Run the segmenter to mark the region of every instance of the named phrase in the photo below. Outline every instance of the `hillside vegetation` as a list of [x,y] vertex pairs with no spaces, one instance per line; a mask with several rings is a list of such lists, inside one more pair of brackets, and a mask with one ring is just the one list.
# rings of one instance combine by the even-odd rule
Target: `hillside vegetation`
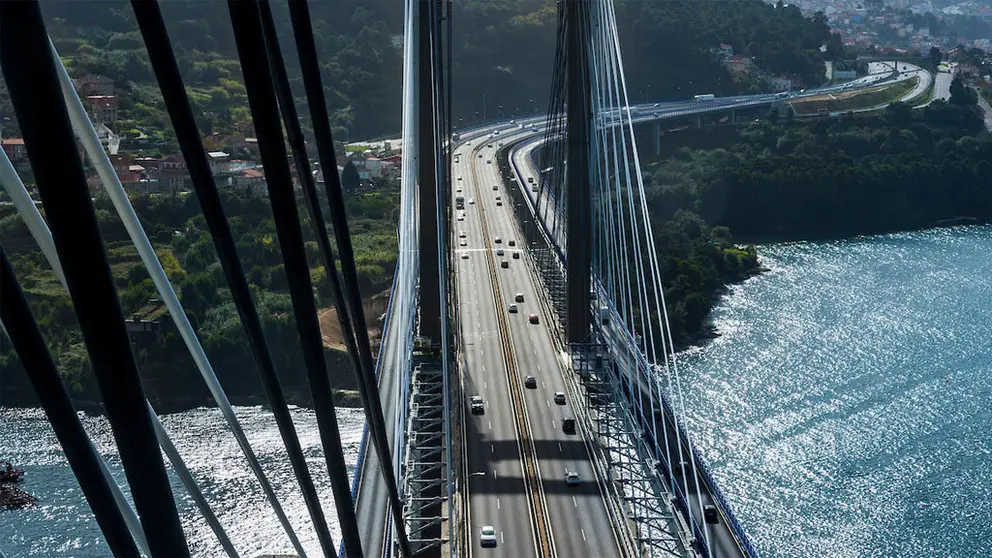
[[[700,93],[728,94],[758,90],[758,79],[729,74],[716,51],[722,42],[732,46],[736,54],[751,58],[759,71],[801,76],[806,84],[818,84],[823,70],[817,48],[831,37],[824,17],[804,18],[796,6],[773,6],[758,0],[734,0],[723,2],[617,0],[617,18],[629,91],[633,100],[685,99]],[[456,124],[544,110],[548,98],[556,35],[555,3],[548,0],[465,0],[453,4],[453,113]],[[398,0],[341,0],[310,3],[328,105],[337,139],[357,139],[398,133],[400,125],[401,103],[403,4]],[[172,134],[131,8],[126,0],[75,1],[51,0],[42,3],[49,31],[73,77],[90,72],[108,76],[116,81],[123,119],[117,131],[169,141]],[[203,134],[247,132],[251,122],[226,3],[195,0],[171,0],[160,4]],[[301,104],[304,97],[286,4],[274,2],[272,6],[293,88]],[[0,89],[0,121],[9,116],[6,127],[17,129],[5,90]],[[308,110],[300,113],[306,122]]]
[[958,86],[949,103],[939,101],[919,111],[901,103],[890,104],[884,112],[866,116],[750,123],[737,130],[708,132],[724,135],[721,147],[697,150],[681,148],[649,166],[651,206],[654,214],[663,219],[687,208],[701,215],[709,225],[727,225],[739,236],[757,238],[838,237],[927,227],[948,219],[971,218],[976,221],[992,221],[992,141],[982,136],[983,126],[974,103],[974,94]]

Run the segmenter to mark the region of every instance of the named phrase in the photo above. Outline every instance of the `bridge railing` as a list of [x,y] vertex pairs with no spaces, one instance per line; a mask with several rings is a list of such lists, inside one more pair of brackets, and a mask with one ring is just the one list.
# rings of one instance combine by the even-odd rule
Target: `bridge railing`
[[[692,455],[701,471],[705,482],[727,518],[728,525],[749,557],[757,558],[758,554],[753,548],[749,538],[737,519],[729,503],[718,487],[709,467],[694,445],[690,443],[684,425],[675,413],[665,393],[661,390],[662,403],[668,415],[672,418],[682,438],[686,440]],[[688,516],[690,506],[685,494],[671,478],[671,464],[664,472],[665,476],[669,481],[669,485],[675,487],[675,496],[678,504]],[[631,351],[635,360],[635,365],[646,379],[653,382],[652,368],[639,350]],[[706,544],[704,535],[696,522],[690,522],[693,535],[703,548]],[[619,321],[619,316],[613,303],[606,295],[605,291],[599,286],[602,295],[615,319]],[[625,326],[623,332],[630,347],[636,347],[635,340]],[[531,204],[536,203],[529,188],[523,183],[521,187]],[[513,159],[513,149],[508,156],[510,165],[520,177],[520,171]],[[539,222],[546,236],[550,239],[551,234],[543,220],[534,219]],[[559,257],[565,257],[560,248],[552,242],[553,246]],[[660,459],[660,453],[656,445],[655,451]],[[641,421],[646,420],[642,412]]]
[[[672,419],[679,434],[686,444],[711,494],[724,512],[728,525],[748,557],[757,558],[758,554],[754,548],[747,533],[740,524],[729,502],[720,489],[706,460],[691,441],[682,419],[675,411],[664,389],[659,390],[664,411]],[[625,352],[632,355],[636,363],[635,367],[652,387],[657,379],[654,373],[654,367],[648,363],[642,352],[637,347],[636,341],[625,324],[620,330],[625,346],[636,348]],[[615,306],[598,280],[597,287],[601,297],[609,308],[612,324],[623,324]],[[671,486],[675,486],[678,502],[688,510],[688,503],[677,484],[671,477],[671,463],[665,472]],[[693,533],[701,545],[705,545],[705,539],[694,522]],[[641,409],[642,421],[646,420]],[[604,338],[608,339],[604,332]]]

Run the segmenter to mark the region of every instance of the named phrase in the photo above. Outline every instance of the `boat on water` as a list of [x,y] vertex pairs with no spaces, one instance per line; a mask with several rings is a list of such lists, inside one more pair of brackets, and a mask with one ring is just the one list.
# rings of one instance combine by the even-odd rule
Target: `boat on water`
[[20,481],[25,473],[24,469],[14,468],[11,463],[7,462],[5,468],[0,469],[0,483],[11,483]]
[[37,498],[21,490],[10,483],[2,483],[0,486],[0,508],[15,509],[31,506],[37,503]]
[[35,504],[38,499],[18,488],[15,484],[21,481],[25,473],[23,469],[14,468],[12,464],[8,462],[5,467],[0,468],[0,508],[13,509],[27,507]]

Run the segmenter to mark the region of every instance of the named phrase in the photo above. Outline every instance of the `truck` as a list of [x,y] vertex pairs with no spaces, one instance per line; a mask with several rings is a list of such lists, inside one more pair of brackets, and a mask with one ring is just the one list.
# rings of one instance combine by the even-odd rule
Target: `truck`
[[455,200],[456,209],[464,209],[465,204],[465,200],[464,195],[456,195]]
[[715,99],[715,94],[703,94],[699,95],[696,95],[693,97],[694,101],[699,102],[711,101]]

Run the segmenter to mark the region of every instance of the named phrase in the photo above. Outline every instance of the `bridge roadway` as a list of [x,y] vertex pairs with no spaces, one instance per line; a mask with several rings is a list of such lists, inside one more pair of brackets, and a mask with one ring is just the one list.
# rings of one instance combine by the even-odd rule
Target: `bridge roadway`
[[[528,504],[521,478],[522,471],[507,381],[512,381],[523,397],[530,435],[538,462],[538,472],[554,548],[558,556],[620,557],[616,537],[581,433],[569,436],[562,431],[561,418],[572,416],[571,401],[559,406],[552,401],[556,391],[566,392],[562,365],[541,307],[541,292],[520,245],[511,248],[508,241],[521,239],[494,161],[498,144],[483,138],[456,146],[457,162],[453,166],[454,196],[460,187],[466,200],[464,221],[454,220],[455,242],[466,241],[466,246],[456,245],[456,270],[463,345],[465,394],[480,394],[488,403],[485,415],[469,415],[466,424],[466,444],[470,473],[486,471],[486,476],[470,477],[468,485],[473,556],[483,551],[477,537],[483,524],[495,526],[501,544],[480,554],[513,557],[536,554]],[[504,315],[516,367],[509,379],[500,357],[497,312]],[[503,308],[495,308],[487,258],[492,258]],[[564,479],[565,469],[578,472],[581,482],[578,486],[567,486]],[[537,377],[537,389],[526,389],[523,384],[526,374]],[[519,312],[511,315],[506,308],[511,303],[517,304]],[[539,315],[540,324],[529,324],[529,314]],[[523,294],[524,302],[514,302],[517,294]],[[521,259],[512,259],[513,252],[521,253]],[[464,230],[466,238],[456,238]],[[505,203],[497,205],[499,195]],[[487,228],[483,237],[483,219]],[[499,266],[505,260],[509,268]]]
[[[510,151],[512,162],[511,166],[517,174],[518,183],[526,185],[529,177],[533,177],[537,184],[538,170],[532,157],[533,151],[543,142],[542,138],[531,133],[506,139],[516,144]],[[712,549],[712,558],[744,558],[743,554],[734,535],[728,526],[721,509],[721,519],[719,523],[706,526],[709,532]],[[675,447],[676,434],[670,418],[666,418],[659,408],[655,417],[644,417],[646,420],[656,420],[659,434],[659,441],[663,446],[662,428],[666,429],[673,446],[673,456],[677,454]],[[690,477],[686,496],[695,517],[702,517],[696,484]],[[703,505],[716,505],[720,509],[713,496],[712,489],[706,482],[701,472],[697,472]],[[612,328],[607,331],[612,333],[607,341],[615,347],[628,347]],[[525,193],[532,212],[535,194],[527,187]],[[646,393],[649,388],[647,382],[643,377],[639,377],[638,381],[642,393]],[[686,460],[689,461],[689,449],[683,439],[683,449]],[[543,196],[542,210],[549,197]],[[673,468],[681,481],[676,464]],[[679,458],[672,457],[677,464]],[[649,413],[651,405],[646,405]]]
[[[364,549],[367,556],[380,558],[383,554],[388,517],[386,488],[381,486],[378,460],[372,447],[368,447],[361,469],[355,473],[360,475],[356,501],[356,505]],[[774,94],[759,95],[718,98],[708,102],[680,101],[633,105],[630,111],[635,123],[658,120],[690,114],[732,109],[741,102],[770,103],[777,100]],[[382,365],[380,372],[380,392],[386,423],[395,425],[399,406],[399,376],[391,365]],[[528,138],[537,141],[543,125],[544,116],[519,119],[521,123],[539,125],[538,132],[523,130],[513,133],[512,142],[520,142]],[[471,137],[485,137],[491,129],[511,130],[505,122],[487,125],[469,132],[463,132],[464,139]],[[383,343],[385,353],[378,359],[382,363],[395,362],[395,351],[400,349],[401,343]],[[808,90],[800,94],[792,94],[791,98],[812,96],[843,89],[843,84]],[[399,320],[393,320],[384,336],[399,340],[402,336]],[[466,156],[454,170],[456,177],[459,172],[468,180],[471,161]],[[520,159],[519,170],[527,169],[531,176],[535,174],[529,155]],[[390,447],[395,448],[396,428],[388,428]],[[889,80],[881,80],[874,83],[856,83],[855,88],[881,85]],[[511,138],[503,135],[502,141],[509,145]],[[520,184],[526,184],[526,177],[518,177]],[[523,150],[517,149],[515,159],[521,155]],[[466,152],[466,145],[462,142],[460,149]],[[479,534],[475,531],[471,534],[476,540]]]

